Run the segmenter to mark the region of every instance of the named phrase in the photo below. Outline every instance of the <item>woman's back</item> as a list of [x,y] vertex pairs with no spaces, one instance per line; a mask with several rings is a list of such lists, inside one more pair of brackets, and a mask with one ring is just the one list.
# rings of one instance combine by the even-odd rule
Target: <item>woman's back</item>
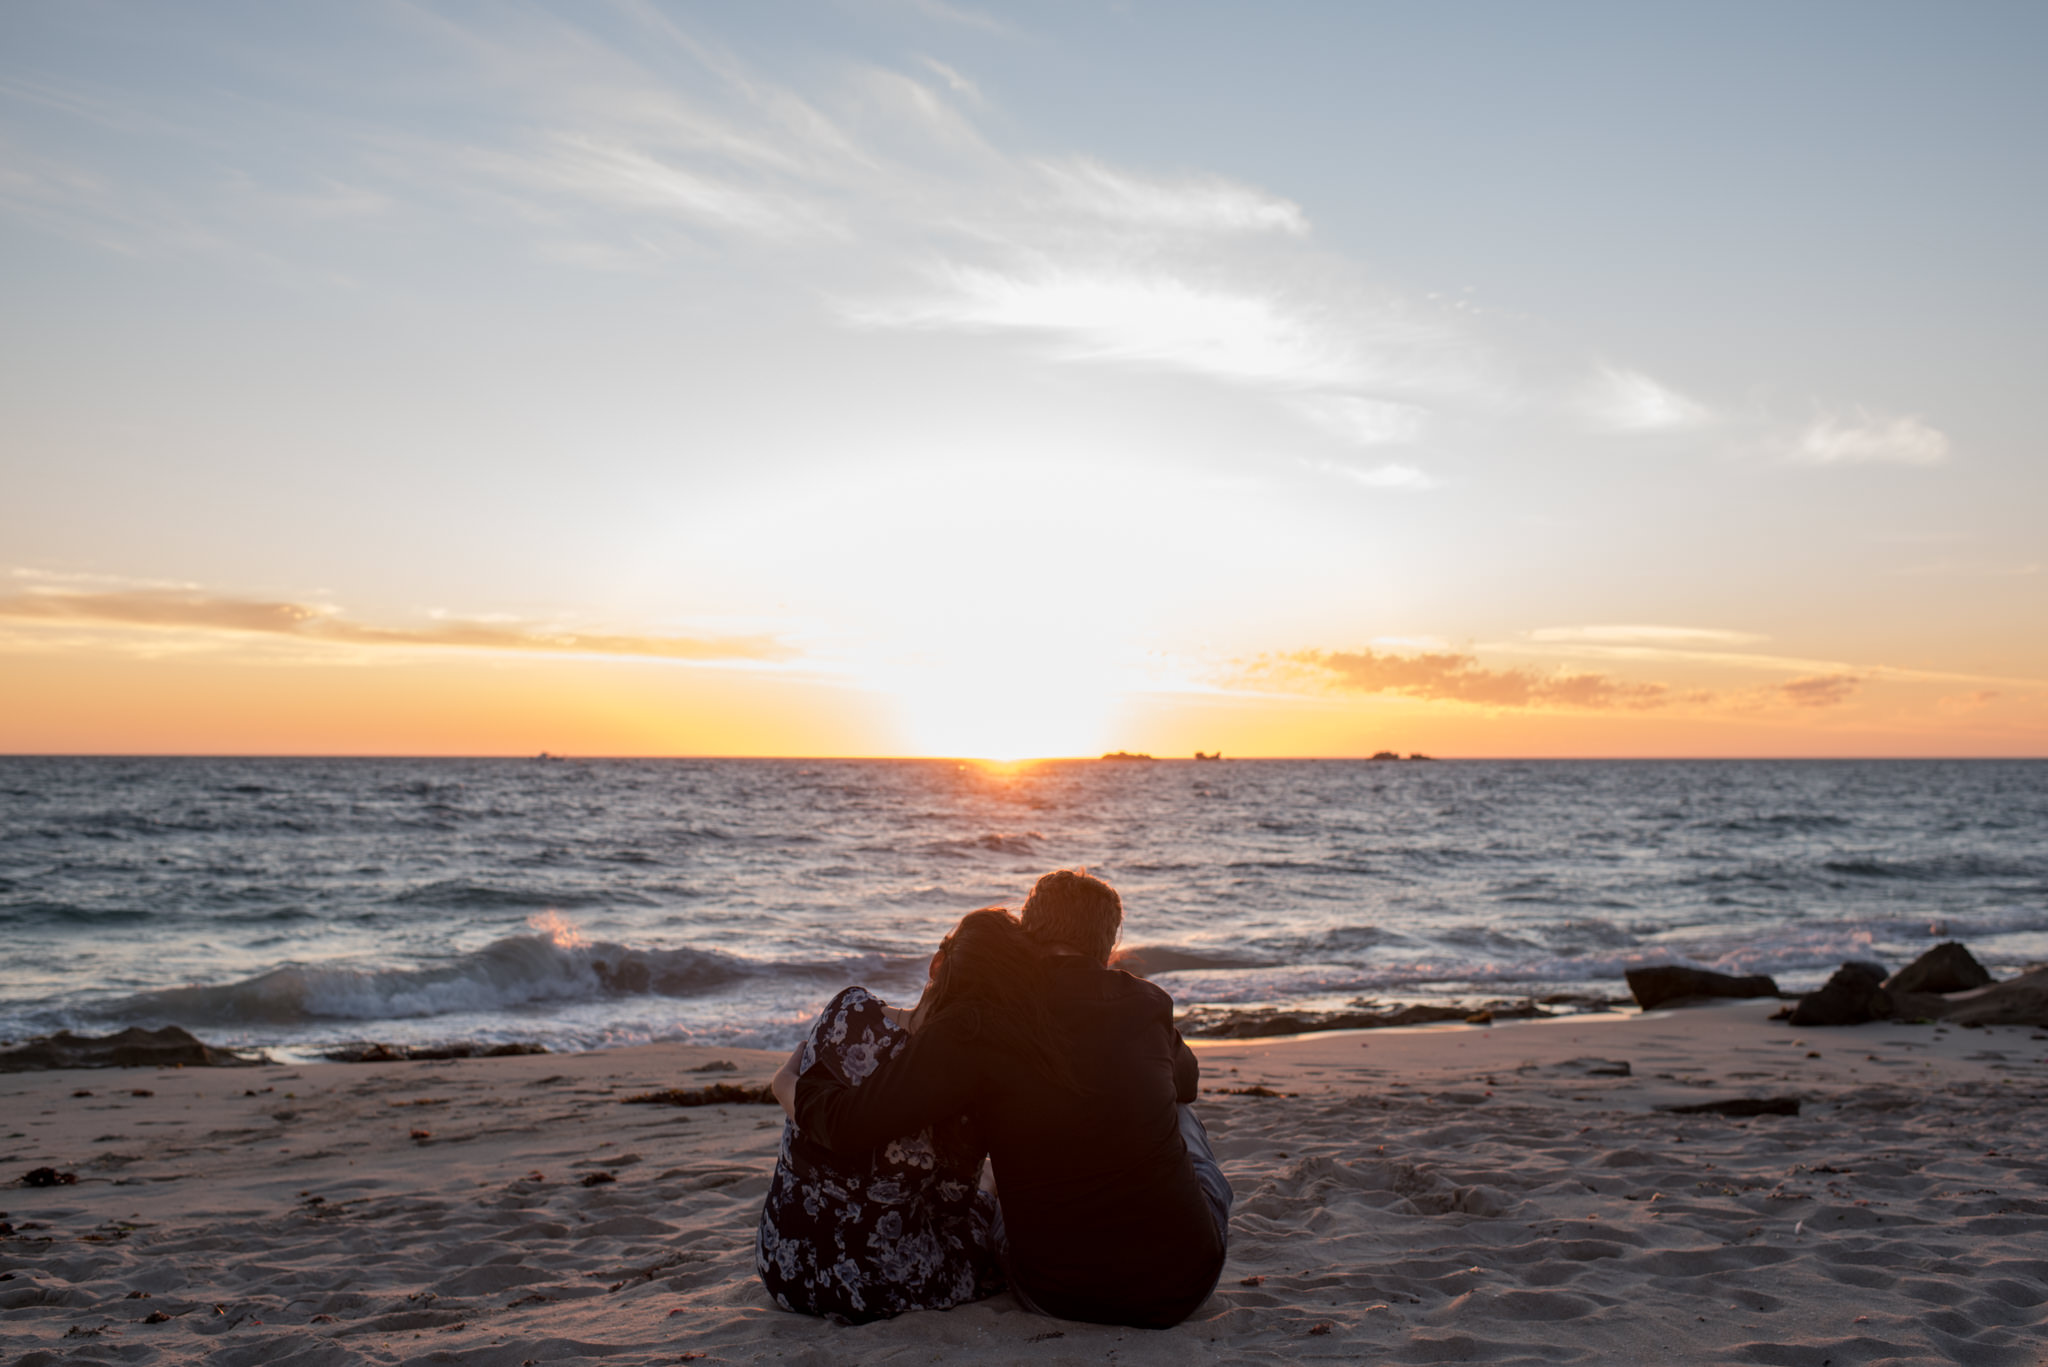
[[[993,1200],[977,1186],[984,1151],[964,1119],[955,1117],[864,1152],[834,1153],[805,1135],[793,1121],[785,1125],[781,1152],[764,1206],[757,1241],[757,1269],[772,1298],[785,1309],[861,1322],[912,1310],[942,1308],[985,1297],[1003,1288],[992,1244]],[[910,1036],[886,1018],[880,1000],[857,986],[839,993],[822,1012],[804,1049],[803,1068],[819,1067],[844,1085],[856,1088],[903,1048]]]

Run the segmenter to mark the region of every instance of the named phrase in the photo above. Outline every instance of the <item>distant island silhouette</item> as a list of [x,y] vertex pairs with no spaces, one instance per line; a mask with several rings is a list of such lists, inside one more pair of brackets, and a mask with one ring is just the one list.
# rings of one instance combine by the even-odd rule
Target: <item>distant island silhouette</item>
[[1100,756],[1103,761],[1152,761],[1155,757],[1146,753],[1136,753],[1120,750]]

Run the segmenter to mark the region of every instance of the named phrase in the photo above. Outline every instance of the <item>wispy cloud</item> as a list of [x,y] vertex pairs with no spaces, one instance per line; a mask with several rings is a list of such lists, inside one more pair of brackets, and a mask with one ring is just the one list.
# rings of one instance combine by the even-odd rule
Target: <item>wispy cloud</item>
[[1351,444],[1367,447],[1411,442],[1421,435],[1428,419],[1427,410],[1418,405],[1342,394],[1309,394],[1292,397],[1288,402],[1294,411],[1306,421]]
[[1916,416],[1883,417],[1859,409],[1852,418],[1826,414],[1815,418],[1791,443],[1790,453],[1796,460],[1825,465],[1880,463],[1930,467],[1946,462],[1952,453],[1949,437]]
[[1569,662],[1591,659],[1638,663],[1663,662],[1694,668],[1728,669],[1805,677],[1843,677],[1874,681],[1992,685],[2029,688],[2042,686],[2040,681],[2023,678],[1791,656],[1737,648],[1740,644],[1765,638],[1711,629],[1650,627],[1539,628],[1522,636],[1480,643],[1479,647],[1490,655],[1533,656]]
[[1341,385],[1356,378],[1355,366],[1327,338],[1265,296],[1198,286],[1172,276],[1084,272],[1048,267],[1020,275],[979,267],[950,266],[938,273],[939,289],[919,299],[849,308],[848,317],[870,325],[974,331],[1012,330],[1044,335],[1064,359],[1109,361],[1179,369],[1239,382]]
[[1846,673],[1808,676],[1791,680],[1779,686],[1776,691],[1779,698],[1796,707],[1805,708],[1831,708],[1848,702],[1862,686],[1863,679]]
[[969,6],[952,3],[947,0],[898,0],[904,7],[931,19],[1004,37],[1015,37],[1019,33],[1011,24],[995,16]]
[[953,67],[928,55],[918,57],[919,63],[941,79],[954,94],[964,97],[977,104],[982,100],[981,91],[976,83]]
[[1048,184],[1053,200],[1081,213],[1135,227],[1201,234],[1276,233],[1293,237],[1307,237],[1311,227],[1300,205],[1250,186],[1218,176],[1171,179],[1146,177],[1119,170],[1087,156],[1031,163]]
[[149,629],[242,633],[359,647],[455,648],[507,652],[619,656],[702,662],[722,661],[773,662],[792,658],[796,651],[767,636],[717,637],[658,636],[567,631],[500,621],[444,620],[423,628],[380,627],[351,621],[327,607],[287,601],[236,598],[173,590],[127,590],[108,592],[34,592],[0,595],[0,619],[34,623],[90,624]]
[[[1640,712],[1666,708],[1697,716],[1746,716],[1774,712],[1789,717],[1847,707],[1874,684],[1923,685],[1972,682],[2004,685],[1936,698],[1927,704],[1943,715],[1972,714],[2017,689],[2017,696],[2039,696],[2045,685],[2035,680],[1992,678],[1873,665],[1830,664],[1714,650],[1694,651],[1654,646],[1590,645],[1576,648],[1635,661],[1658,660],[1694,666],[1677,682],[1627,677],[1562,661],[1553,668],[1495,667],[1470,650],[1389,641],[1362,650],[1305,650],[1265,654],[1230,664],[1218,679],[1226,689],[1370,695],[1502,709]],[[1702,664],[1773,670],[1780,679],[1761,685],[1704,687],[1689,682]],[[1569,628],[1573,635],[1629,633],[1646,639],[1720,638],[1743,634],[1696,627]]]
[[779,192],[731,177],[710,174],[636,146],[562,133],[520,156],[479,155],[475,165],[496,167],[508,182],[523,182],[534,188],[569,195],[626,210],[671,215],[709,225],[751,233],[787,237],[839,231],[822,209],[806,196]]
[[1444,651],[1397,656],[1368,649],[1354,652],[1313,650],[1261,657],[1243,671],[1246,682],[1300,686],[1506,708],[1557,708],[1599,710],[1644,710],[1662,707],[1672,700],[1672,691],[1666,684],[1630,682],[1604,674],[1485,668],[1471,655]]
[[1619,433],[1652,433],[1694,428],[1710,417],[1706,407],[1640,372],[1602,365],[1578,396],[1579,406],[1595,426]]

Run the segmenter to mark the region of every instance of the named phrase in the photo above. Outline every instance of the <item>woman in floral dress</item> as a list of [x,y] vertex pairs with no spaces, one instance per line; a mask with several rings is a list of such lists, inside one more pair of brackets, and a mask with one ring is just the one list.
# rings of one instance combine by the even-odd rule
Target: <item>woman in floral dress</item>
[[[757,1269],[771,1297],[784,1309],[859,1323],[918,1309],[944,1308],[993,1295],[1005,1286],[990,1232],[996,1217],[996,1199],[977,1185],[986,1151],[962,1116],[861,1155],[836,1154],[806,1139],[793,1120],[785,1124],[780,1152],[762,1213],[757,1242]],[[844,989],[827,1004],[795,1060],[799,1073],[821,1066],[847,1086],[857,1086],[902,1048],[910,1035],[881,1000],[859,986]]]

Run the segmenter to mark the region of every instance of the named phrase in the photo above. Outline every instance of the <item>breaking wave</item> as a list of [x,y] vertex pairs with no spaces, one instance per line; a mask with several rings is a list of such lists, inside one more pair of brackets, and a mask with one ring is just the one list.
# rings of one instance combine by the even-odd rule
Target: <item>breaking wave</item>
[[184,1025],[294,1025],[325,1021],[379,1021],[553,1006],[634,996],[687,997],[706,995],[747,979],[773,974],[825,978],[882,965],[856,963],[772,964],[701,948],[637,949],[609,943],[572,941],[544,933],[511,936],[435,965],[378,969],[331,965],[287,964],[239,981],[187,986],[141,993],[104,1004],[94,1014],[113,1020],[157,1020]]

